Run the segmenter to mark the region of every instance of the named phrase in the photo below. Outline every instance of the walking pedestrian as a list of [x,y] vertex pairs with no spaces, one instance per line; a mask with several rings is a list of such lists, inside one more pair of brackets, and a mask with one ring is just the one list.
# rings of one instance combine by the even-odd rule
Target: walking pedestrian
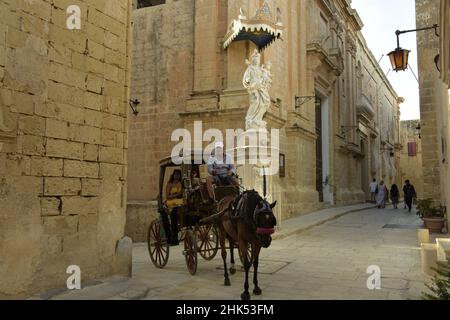
[[369,185],[369,190],[371,198],[371,202],[375,204],[376,192],[378,184],[376,179],[373,179],[371,183]]
[[398,209],[399,198],[400,192],[399,194],[399,190],[396,184],[391,185],[390,196],[392,203],[394,207],[394,209]]
[[405,186],[403,188],[405,203],[408,208],[408,212],[411,212],[412,208],[413,199],[418,197],[417,196],[414,186],[410,183],[410,180],[406,180],[405,182]]
[[376,194],[376,203],[378,208],[380,209],[384,209],[386,205],[386,201],[387,201],[389,196],[387,187],[385,185],[384,181],[381,181],[377,187]]

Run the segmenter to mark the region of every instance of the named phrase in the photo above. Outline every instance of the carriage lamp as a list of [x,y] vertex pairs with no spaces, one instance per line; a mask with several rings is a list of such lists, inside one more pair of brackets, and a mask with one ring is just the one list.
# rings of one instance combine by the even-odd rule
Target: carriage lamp
[[135,100],[131,100],[130,99],[129,104],[132,110],[134,115],[137,116],[139,113],[138,109],[137,109],[140,104],[140,101],[137,99],[133,99]]
[[395,33],[397,37],[397,48],[393,51],[388,54],[391,62],[392,68],[395,72],[401,71],[405,71],[408,67],[409,55],[411,51],[406,49],[401,48],[400,45],[399,36],[402,34],[427,30],[434,29],[436,36],[440,37],[439,36],[437,29],[439,27],[436,23],[433,26],[411,30],[406,30],[402,31],[398,30]]

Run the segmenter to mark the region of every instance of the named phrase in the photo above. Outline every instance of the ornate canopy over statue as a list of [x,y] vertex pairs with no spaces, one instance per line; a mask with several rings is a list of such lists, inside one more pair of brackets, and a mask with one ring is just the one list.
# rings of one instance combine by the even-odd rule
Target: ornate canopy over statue
[[242,8],[238,19],[233,21],[230,26],[227,34],[224,40],[224,49],[228,48],[233,41],[240,41],[249,40],[256,44],[259,50],[262,51],[274,41],[282,36],[283,28],[281,21],[281,12],[277,9],[277,15],[276,22],[273,22],[273,18],[267,1],[264,1],[263,6],[257,10],[256,15],[252,18],[248,19],[244,14]]

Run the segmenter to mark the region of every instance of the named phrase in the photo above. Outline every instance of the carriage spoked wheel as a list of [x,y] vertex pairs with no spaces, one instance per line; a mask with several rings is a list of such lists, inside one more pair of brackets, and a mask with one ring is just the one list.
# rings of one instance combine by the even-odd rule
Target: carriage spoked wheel
[[187,230],[185,234],[184,243],[184,251],[183,253],[185,257],[187,268],[189,272],[192,276],[196,274],[198,261],[197,254],[197,242],[195,233],[191,230]]
[[[253,257],[252,246],[249,244],[247,244],[247,256],[249,260],[250,264],[254,263],[253,262]],[[239,256],[240,260],[242,264],[242,266],[244,266],[244,262],[243,255],[242,255],[240,250],[238,246]]]
[[217,254],[219,246],[219,240],[217,227],[214,225],[202,225],[196,227],[196,235],[198,252],[205,260],[209,261],[213,259]]
[[165,267],[168,261],[169,255],[169,250],[170,246],[168,242],[165,234],[164,229],[160,220],[154,220],[150,225],[148,230],[147,241],[150,258],[153,263],[156,267],[161,269]]
[[186,230],[182,228],[179,228],[179,234],[178,232],[179,241],[182,242],[183,242],[185,238]]

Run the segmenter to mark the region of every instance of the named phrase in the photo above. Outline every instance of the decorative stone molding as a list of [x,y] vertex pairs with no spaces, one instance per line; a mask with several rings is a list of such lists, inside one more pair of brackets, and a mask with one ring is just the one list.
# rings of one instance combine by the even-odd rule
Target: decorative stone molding
[[356,40],[348,33],[346,35],[346,44],[347,50],[352,56],[356,56],[357,50]]
[[368,117],[366,118],[373,119],[375,116],[375,110],[370,100],[365,94],[361,94],[358,101],[357,106],[357,110],[358,116],[362,115]]
[[7,127],[5,123],[5,118],[3,108],[3,106],[0,106],[0,150],[1,152],[4,143],[11,143],[14,138],[16,137],[16,135],[13,131],[13,129]]
[[316,72],[318,68],[325,64],[329,70],[333,72],[335,76],[341,75],[344,69],[344,61],[342,53],[339,48],[333,48],[329,50],[329,54],[319,43],[311,43],[307,45],[308,59],[308,65],[312,72]]
[[287,127],[286,130],[286,132],[287,136],[291,136],[296,135],[300,136],[312,141],[316,141],[318,139],[318,135],[316,133],[312,132],[296,123],[293,123],[295,124],[291,127]]

